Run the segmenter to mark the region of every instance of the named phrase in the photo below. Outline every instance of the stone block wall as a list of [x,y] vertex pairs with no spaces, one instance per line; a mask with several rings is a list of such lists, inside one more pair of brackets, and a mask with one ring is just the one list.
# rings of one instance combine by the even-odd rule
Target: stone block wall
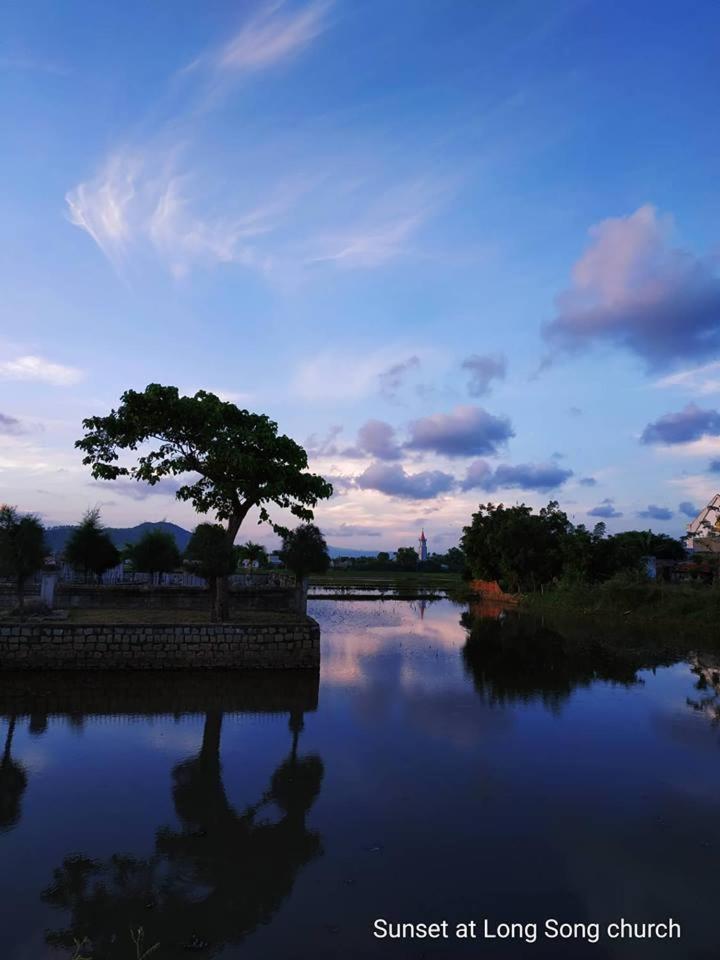
[[275,669],[318,668],[320,656],[320,631],[317,622],[307,616],[296,621],[262,625],[236,624],[163,625],[131,624],[113,625],[63,624],[48,622],[0,625],[0,670],[149,670],[246,668]]

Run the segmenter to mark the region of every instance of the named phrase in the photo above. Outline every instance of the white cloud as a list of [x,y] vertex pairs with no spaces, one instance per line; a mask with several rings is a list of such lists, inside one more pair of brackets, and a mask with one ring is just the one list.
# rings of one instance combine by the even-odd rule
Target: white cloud
[[668,388],[679,387],[691,393],[707,395],[720,392],[720,361],[713,362],[679,372],[662,378],[655,382],[654,386],[658,388]]
[[41,357],[33,355],[25,355],[12,360],[0,362],[0,379],[6,380],[42,382],[57,386],[70,386],[82,380],[83,374],[79,369],[51,362]]
[[360,268],[370,268],[379,266],[402,255],[407,252],[407,242],[412,234],[422,222],[422,217],[417,214],[382,223],[361,225],[353,229],[320,240],[320,245],[325,248],[323,252],[308,259],[308,263],[334,262],[340,266]]
[[117,264],[133,234],[132,206],[137,197],[137,182],[142,164],[139,156],[122,151],[111,156],[93,180],[79,184],[66,194],[66,200],[70,222],[87,232],[110,261]]
[[216,66],[223,70],[245,72],[256,71],[273,65],[288,58],[306,48],[326,27],[326,14],[331,5],[329,2],[315,2],[293,12],[284,12],[288,6],[282,0],[267,4],[259,14],[247,22],[231,41],[220,50],[215,62]]

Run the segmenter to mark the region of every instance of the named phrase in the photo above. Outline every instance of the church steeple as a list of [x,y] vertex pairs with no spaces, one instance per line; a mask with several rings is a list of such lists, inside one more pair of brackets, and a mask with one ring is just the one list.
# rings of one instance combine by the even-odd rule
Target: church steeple
[[420,561],[426,561],[428,556],[427,551],[427,539],[424,532],[424,529],[421,530],[421,535],[419,539],[420,547]]

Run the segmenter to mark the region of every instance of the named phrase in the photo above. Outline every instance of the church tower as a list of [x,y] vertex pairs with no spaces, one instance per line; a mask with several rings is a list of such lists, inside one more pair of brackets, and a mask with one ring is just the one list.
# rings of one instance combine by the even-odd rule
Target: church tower
[[427,539],[424,533],[424,528],[421,532],[421,535],[419,539],[420,547],[420,561],[426,561],[428,556],[427,549]]

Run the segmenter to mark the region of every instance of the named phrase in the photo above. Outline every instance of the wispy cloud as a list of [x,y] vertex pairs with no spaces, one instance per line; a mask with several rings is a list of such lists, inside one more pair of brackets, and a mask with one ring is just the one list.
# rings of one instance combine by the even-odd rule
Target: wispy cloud
[[36,355],[25,355],[14,359],[0,362],[0,380],[29,381],[42,382],[56,386],[71,386],[82,380],[83,374],[79,369],[54,363]]
[[11,434],[15,435],[23,432],[23,428],[19,419],[2,413],[0,413],[0,434]]
[[217,52],[214,58],[215,65],[222,70],[237,72],[250,72],[267,68],[296,55],[311,44],[327,27],[327,14],[332,5],[328,0],[312,3],[292,11],[284,0],[277,0],[265,5],[258,14],[251,18],[229,42]]
[[694,394],[712,394],[720,392],[720,361],[713,362],[679,372],[662,378],[656,381],[654,385],[659,388],[669,388],[678,387]]
[[21,56],[4,55],[0,57],[0,71],[37,72],[51,74],[57,76],[65,76],[71,71],[65,66],[53,61],[31,57]]
[[[197,105],[205,101],[217,108],[217,77],[261,72],[306,48],[325,29],[331,2],[315,2],[297,8],[279,0],[267,4],[223,47],[199,56],[184,72],[192,76],[186,103],[149,138],[115,148],[104,161],[96,175],[74,186],[66,195],[69,222],[86,231],[118,271],[130,250],[136,252],[145,244],[164,260],[174,274],[181,276],[196,262],[235,263],[266,271],[270,260],[256,239],[273,231],[279,218],[297,196],[296,181],[284,175],[273,184],[264,179],[259,205],[255,185],[245,185],[245,190],[216,184],[215,177],[191,176],[181,161],[200,141],[198,118],[206,111]],[[228,204],[228,197],[253,196],[244,205],[241,199]],[[289,182],[293,196],[286,194]]]
[[423,221],[420,215],[415,214],[394,220],[373,224],[363,224],[342,232],[319,239],[319,245],[325,247],[324,251],[308,259],[307,263],[335,262],[338,266],[368,268],[376,267],[395,259],[406,252],[408,239]]
[[395,400],[398,392],[403,385],[408,374],[420,367],[420,360],[415,354],[406,360],[392,365],[386,370],[382,371],[378,376],[381,394],[388,400]]

